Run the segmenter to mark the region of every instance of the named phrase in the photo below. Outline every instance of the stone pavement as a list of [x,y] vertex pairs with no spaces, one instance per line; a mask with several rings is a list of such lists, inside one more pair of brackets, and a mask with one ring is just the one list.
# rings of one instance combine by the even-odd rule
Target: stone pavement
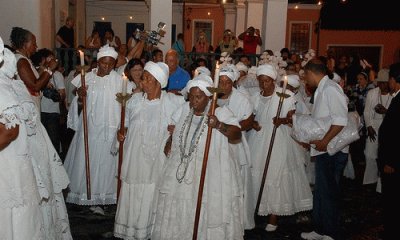
[[[381,219],[380,194],[376,193],[374,185],[361,185],[361,181],[355,180],[343,179],[342,183],[343,187],[342,218],[341,216],[342,226],[342,236],[340,240],[378,240],[380,231],[382,230]],[[104,240],[115,239],[112,234],[116,207],[115,205],[108,206],[105,210],[105,216],[97,215],[93,214],[87,206],[79,206],[71,204],[67,204],[73,238],[76,240]],[[304,212],[293,216],[281,217],[278,218],[278,229],[273,233],[268,233],[264,230],[267,220],[264,216],[259,218],[256,228],[252,230],[246,231],[244,240],[274,240],[283,239],[299,240],[301,231],[308,231],[312,230],[310,212]]]

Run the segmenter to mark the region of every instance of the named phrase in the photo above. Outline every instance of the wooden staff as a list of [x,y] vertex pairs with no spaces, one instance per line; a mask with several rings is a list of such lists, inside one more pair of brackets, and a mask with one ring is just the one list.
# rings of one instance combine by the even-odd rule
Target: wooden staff
[[[128,101],[132,95],[130,94],[126,94],[123,89],[123,93],[117,93],[117,101],[121,103],[121,111],[120,128],[119,133],[124,135],[125,133],[125,112],[127,99]],[[123,153],[124,139],[119,143],[119,147],[118,166],[118,170],[117,189],[117,200],[119,199],[121,186],[121,179],[120,181],[121,174],[121,170],[123,159]]]
[[83,121],[84,137],[85,157],[86,178],[87,199],[91,201],[91,194],[90,173],[90,167],[89,154],[88,133],[87,116],[86,95],[85,72],[85,70],[84,66],[82,66],[81,73],[81,86],[84,90],[85,91],[85,95],[83,96],[82,97],[82,117]]
[[[259,206],[261,201],[262,196],[268,170],[270,160],[274,143],[277,127],[278,129],[277,125],[274,124],[273,130],[269,146],[266,160],[263,173],[261,184],[259,192],[256,206],[254,214],[254,215],[255,220],[259,210]],[[276,94],[280,97],[277,111],[276,116],[277,120],[280,116],[281,111],[284,100],[284,99],[289,97],[289,95],[285,93],[287,81],[287,78],[284,78],[284,85],[281,93],[277,92]]]
[[[199,220],[200,217],[201,207],[202,198],[203,194],[206,171],[208,161],[208,157],[211,140],[213,128],[209,127],[208,128],[207,136],[206,140],[202,166],[198,193],[197,204],[196,209],[194,226],[193,235],[193,240],[197,240]],[[213,95],[210,110],[209,112],[211,116],[215,116],[215,111],[217,100],[218,89],[219,77],[219,65],[217,60],[214,78],[214,88],[209,88],[209,91],[213,92]]]

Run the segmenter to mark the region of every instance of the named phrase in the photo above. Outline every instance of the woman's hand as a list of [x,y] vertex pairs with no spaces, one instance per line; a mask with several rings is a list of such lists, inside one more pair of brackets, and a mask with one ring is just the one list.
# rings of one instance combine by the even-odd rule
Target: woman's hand
[[261,124],[260,126],[257,120],[256,122],[254,119],[253,123],[252,128],[257,131],[260,131],[262,127],[261,128]]
[[123,133],[122,133],[120,129],[118,130],[117,135],[117,140],[122,143],[122,141],[123,143],[126,137],[127,132],[127,128],[126,127]]
[[218,119],[215,115],[210,115],[208,121],[208,126],[212,128],[217,128],[217,127],[220,123]]

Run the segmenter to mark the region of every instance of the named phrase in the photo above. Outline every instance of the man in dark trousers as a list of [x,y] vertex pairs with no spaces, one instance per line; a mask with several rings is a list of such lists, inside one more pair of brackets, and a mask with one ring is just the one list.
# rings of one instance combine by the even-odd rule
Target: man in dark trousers
[[392,93],[393,99],[387,110],[382,123],[379,129],[378,140],[378,157],[377,161],[382,183],[383,211],[383,217],[384,231],[383,240],[398,239],[398,230],[400,226],[400,222],[396,220],[400,213],[400,197],[398,193],[400,181],[400,166],[399,145],[396,139],[399,139],[400,133],[400,96],[399,92],[400,88],[400,62],[390,65],[389,76],[389,87]]
[[[73,53],[74,51],[70,48],[74,48],[74,19],[70,17],[69,16],[66,20],[66,24],[59,29],[56,36],[56,42],[60,44],[60,56],[61,62],[65,69],[67,73],[71,70],[72,66],[72,61]],[[65,59],[67,54],[67,59]],[[64,63],[66,62],[67,64]]]

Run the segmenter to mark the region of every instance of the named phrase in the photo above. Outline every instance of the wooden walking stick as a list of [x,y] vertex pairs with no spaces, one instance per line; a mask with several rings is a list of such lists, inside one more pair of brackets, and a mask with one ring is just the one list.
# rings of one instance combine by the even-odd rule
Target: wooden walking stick
[[[273,131],[271,137],[264,169],[260,188],[259,192],[256,206],[254,214],[254,217],[255,221],[259,210],[259,206],[261,201],[262,196],[268,170],[268,168],[271,156],[275,138],[277,128],[279,128],[275,125],[274,124]],[[285,76],[284,79],[284,83],[283,88],[281,93],[277,92],[276,93],[280,98],[279,97],[279,102],[276,115],[276,118],[279,118],[284,100],[284,99],[289,97],[289,95],[285,93],[287,82],[287,76]]]
[[[89,152],[88,135],[87,114],[86,94],[82,97],[82,118],[83,120],[84,138],[85,160],[86,178],[87,200],[91,200],[91,194],[90,173],[90,169]],[[79,51],[80,55],[81,67],[81,88],[82,88],[86,91],[85,77],[85,73],[84,56],[82,51]]]
[[[200,179],[198,194],[196,209],[194,227],[192,240],[197,240],[199,220],[200,217],[201,207],[202,198],[203,194],[206,171],[208,161],[208,157],[211,140],[212,132],[213,128],[209,127],[208,128],[207,137],[206,139],[205,148],[202,166],[201,172]],[[219,65],[217,60],[214,80],[214,88],[209,89],[213,94],[210,110],[210,114],[213,115],[215,114],[215,110],[217,101],[218,88],[219,76]]]
[[[130,99],[132,95],[131,94],[127,94],[127,88],[128,78],[123,73],[123,79],[122,92],[116,94],[117,97],[117,101],[121,103],[121,108],[120,131],[119,129],[120,134],[125,134],[125,116],[126,102]],[[121,183],[120,176],[121,178],[121,170],[123,159],[123,150],[124,140],[119,143],[118,169],[117,190],[117,202],[118,200],[120,195]]]

